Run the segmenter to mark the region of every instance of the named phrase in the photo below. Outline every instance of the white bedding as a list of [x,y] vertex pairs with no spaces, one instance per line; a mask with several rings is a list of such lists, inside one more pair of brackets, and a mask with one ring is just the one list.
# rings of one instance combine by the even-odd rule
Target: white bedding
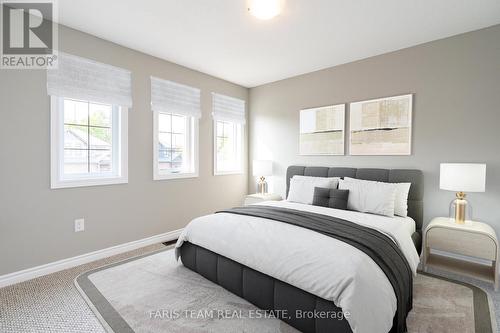
[[[395,293],[388,279],[376,263],[363,252],[343,242],[307,229],[276,221],[271,222],[261,218],[223,213],[199,217],[195,219],[183,230],[176,245],[176,257],[179,257],[178,249],[187,241],[205,248],[320,297],[332,301],[343,310],[354,333],[366,333],[388,332],[392,326],[393,318],[397,308]],[[412,219],[399,217],[388,217],[282,201],[271,201],[258,204],[308,211],[344,219],[379,230],[390,237],[398,244],[415,274],[419,261],[419,257],[411,239],[411,234],[416,227]]]

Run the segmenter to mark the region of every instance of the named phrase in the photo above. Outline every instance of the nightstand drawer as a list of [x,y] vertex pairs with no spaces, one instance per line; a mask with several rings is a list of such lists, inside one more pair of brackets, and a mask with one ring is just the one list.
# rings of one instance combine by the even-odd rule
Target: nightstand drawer
[[439,250],[490,260],[496,260],[497,254],[496,244],[493,239],[486,235],[478,233],[465,232],[460,230],[455,230],[447,228],[434,227],[427,231],[427,247],[434,249]]

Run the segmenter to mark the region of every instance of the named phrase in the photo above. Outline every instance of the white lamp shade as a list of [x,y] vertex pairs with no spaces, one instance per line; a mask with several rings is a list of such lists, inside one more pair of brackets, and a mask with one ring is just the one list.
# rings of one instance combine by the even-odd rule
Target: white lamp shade
[[485,192],[486,170],[486,164],[466,163],[442,163],[440,166],[440,188],[444,190],[467,192]]
[[273,165],[272,161],[268,160],[254,160],[253,163],[253,175],[257,177],[266,176],[271,176],[273,171]]

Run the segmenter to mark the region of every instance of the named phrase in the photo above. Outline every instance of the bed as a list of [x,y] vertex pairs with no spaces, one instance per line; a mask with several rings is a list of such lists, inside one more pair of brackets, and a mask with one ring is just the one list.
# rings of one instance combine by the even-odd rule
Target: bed
[[[345,177],[393,183],[411,182],[408,200],[408,217],[389,217],[301,204],[284,201],[260,203],[257,207],[217,213],[195,219],[185,228],[176,245],[176,255],[186,267],[263,309],[273,313],[292,326],[303,332],[402,332],[406,329],[405,322],[407,311],[411,310],[412,274],[416,273],[421,248],[423,209],[423,175],[419,170],[289,166],[287,170],[287,195],[290,187],[290,179],[296,175],[319,177]],[[357,228],[354,233],[375,233],[385,247],[380,250],[384,255],[371,254],[359,248],[365,240],[358,242],[357,248],[349,241],[356,237],[350,229],[345,232],[352,238],[342,240],[329,237],[326,232],[301,227],[300,222],[317,219],[321,229],[329,220],[341,222],[348,221],[346,228]],[[399,257],[401,263],[389,272],[382,264],[393,261]],[[404,271],[403,262],[407,270],[399,276],[393,272]],[[394,254],[387,254],[391,247],[396,249]]]

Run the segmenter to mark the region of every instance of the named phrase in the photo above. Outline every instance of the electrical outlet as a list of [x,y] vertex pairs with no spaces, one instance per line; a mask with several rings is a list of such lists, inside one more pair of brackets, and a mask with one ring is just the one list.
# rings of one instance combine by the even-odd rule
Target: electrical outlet
[[85,227],[85,223],[83,218],[79,219],[76,219],[74,222],[74,230],[75,232],[79,232],[84,231]]

